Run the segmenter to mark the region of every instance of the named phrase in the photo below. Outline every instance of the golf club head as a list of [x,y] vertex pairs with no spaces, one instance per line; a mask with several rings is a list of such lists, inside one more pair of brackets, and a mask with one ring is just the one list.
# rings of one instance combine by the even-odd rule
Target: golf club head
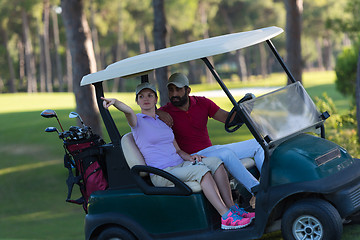
[[83,126],[85,126],[83,121],[81,117],[78,113],[74,112],[70,112],[69,117],[70,118],[79,118],[80,121]]
[[48,109],[43,111],[42,110],[41,115],[42,117],[49,118],[57,117],[57,115],[55,111],[50,109]]
[[46,109],[48,110],[45,110],[41,112],[41,116],[45,118],[51,118],[55,117],[57,120],[60,126],[62,131],[64,131],[62,126],[59,120],[55,111],[50,109]]
[[75,118],[79,117],[79,114],[75,112],[70,112],[69,117],[70,118]]
[[45,132],[55,132],[59,133],[59,132],[56,127],[47,127],[45,130]]

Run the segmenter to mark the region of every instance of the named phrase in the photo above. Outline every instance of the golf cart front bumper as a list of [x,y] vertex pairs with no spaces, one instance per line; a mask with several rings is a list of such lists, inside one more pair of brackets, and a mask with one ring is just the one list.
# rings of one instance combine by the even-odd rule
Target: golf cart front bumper
[[[350,166],[327,177],[312,181],[300,182],[276,186],[269,189],[268,197],[264,203],[267,209],[272,209],[286,199],[299,199],[311,195],[315,195],[324,199],[331,203],[337,210],[342,218],[346,218],[359,212],[360,212],[360,159],[353,159],[353,164]],[[260,191],[257,195],[262,194]]]
[[345,178],[352,177],[352,180],[345,184],[342,188],[337,191],[330,194],[325,194],[325,198],[329,201],[335,205],[342,218],[348,217],[360,211],[360,159],[354,159],[355,165],[349,168],[347,173],[343,175],[340,179],[337,179],[338,182],[342,182]]

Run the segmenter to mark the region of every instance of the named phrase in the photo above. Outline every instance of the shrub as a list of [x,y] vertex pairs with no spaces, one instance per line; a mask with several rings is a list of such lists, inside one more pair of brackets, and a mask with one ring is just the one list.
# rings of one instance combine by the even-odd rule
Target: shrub
[[353,99],[355,97],[356,77],[357,67],[358,55],[358,51],[359,51],[357,47],[354,47],[350,48],[345,48],[342,53],[340,53],[338,57],[337,57],[335,69],[336,75],[336,82],[335,80],[336,88],[344,95],[349,95],[353,96]]
[[345,148],[349,152],[351,156],[356,157],[360,155],[360,145],[357,137],[356,126],[357,128],[356,116],[356,112],[355,107],[350,110],[345,114],[338,114],[335,105],[330,97],[328,97],[326,93],[323,93],[322,98],[315,97],[314,101],[316,105],[320,112],[328,111],[332,115],[325,121],[326,134],[326,138]]

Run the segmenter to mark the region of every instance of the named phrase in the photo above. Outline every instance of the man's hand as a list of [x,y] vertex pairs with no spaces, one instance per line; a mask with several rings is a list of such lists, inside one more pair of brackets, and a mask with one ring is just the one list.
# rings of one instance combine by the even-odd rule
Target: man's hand
[[156,110],[156,114],[159,116],[160,120],[161,120],[171,128],[172,128],[173,124],[173,119],[170,114],[164,111],[160,110]]
[[190,161],[194,163],[192,164],[196,164],[202,162],[202,158],[206,157],[201,155],[195,154],[190,156]]

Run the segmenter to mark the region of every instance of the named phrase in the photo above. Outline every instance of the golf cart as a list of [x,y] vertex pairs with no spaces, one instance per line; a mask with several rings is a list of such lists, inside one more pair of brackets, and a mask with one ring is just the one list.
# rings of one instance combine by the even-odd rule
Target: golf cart
[[[85,218],[85,239],[92,239],[216,239],[257,239],[267,232],[281,229],[284,239],[341,239],[344,220],[360,211],[360,160],[352,157],[341,147],[325,139],[324,121],[329,117],[328,112],[320,113],[300,82],[296,82],[270,40],[284,31],[279,27],[270,27],[252,31],[230,34],[197,41],[143,54],[113,63],[103,70],[83,77],[81,86],[94,84],[99,109],[111,142],[100,146],[104,154],[109,186],[107,190],[92,192],[88,204],[88,213]],[[260,184],[256,188],[256,217],[252,224],[245,228],[234,230],[220,230],[220,216],[207,200],[196,182],[182,182],[167,172],[146,165],[130,133],[120,134],[109,111],[103,108],[101,98],[104,94],[102,86],[103,81],[119,77],[130,78],[141,76],[141,81],[147,81],[147,74],[154,69],[198,59],[204,61],[216,80],[231,102],[233,107],[225,124],[225,129],[230,132],[235,131],[244,123],[264,150],[265,158],[261,171]],[[292,82],[292,84],[258,97],[236,101],[207,58],[211,56],[233,51],[258,44],[266,42]],[[158,174],[174,183],[174,187],[154,187],[149,180],[149,174]],[[255,167],[248,158],[244,162],[248,168]]]

